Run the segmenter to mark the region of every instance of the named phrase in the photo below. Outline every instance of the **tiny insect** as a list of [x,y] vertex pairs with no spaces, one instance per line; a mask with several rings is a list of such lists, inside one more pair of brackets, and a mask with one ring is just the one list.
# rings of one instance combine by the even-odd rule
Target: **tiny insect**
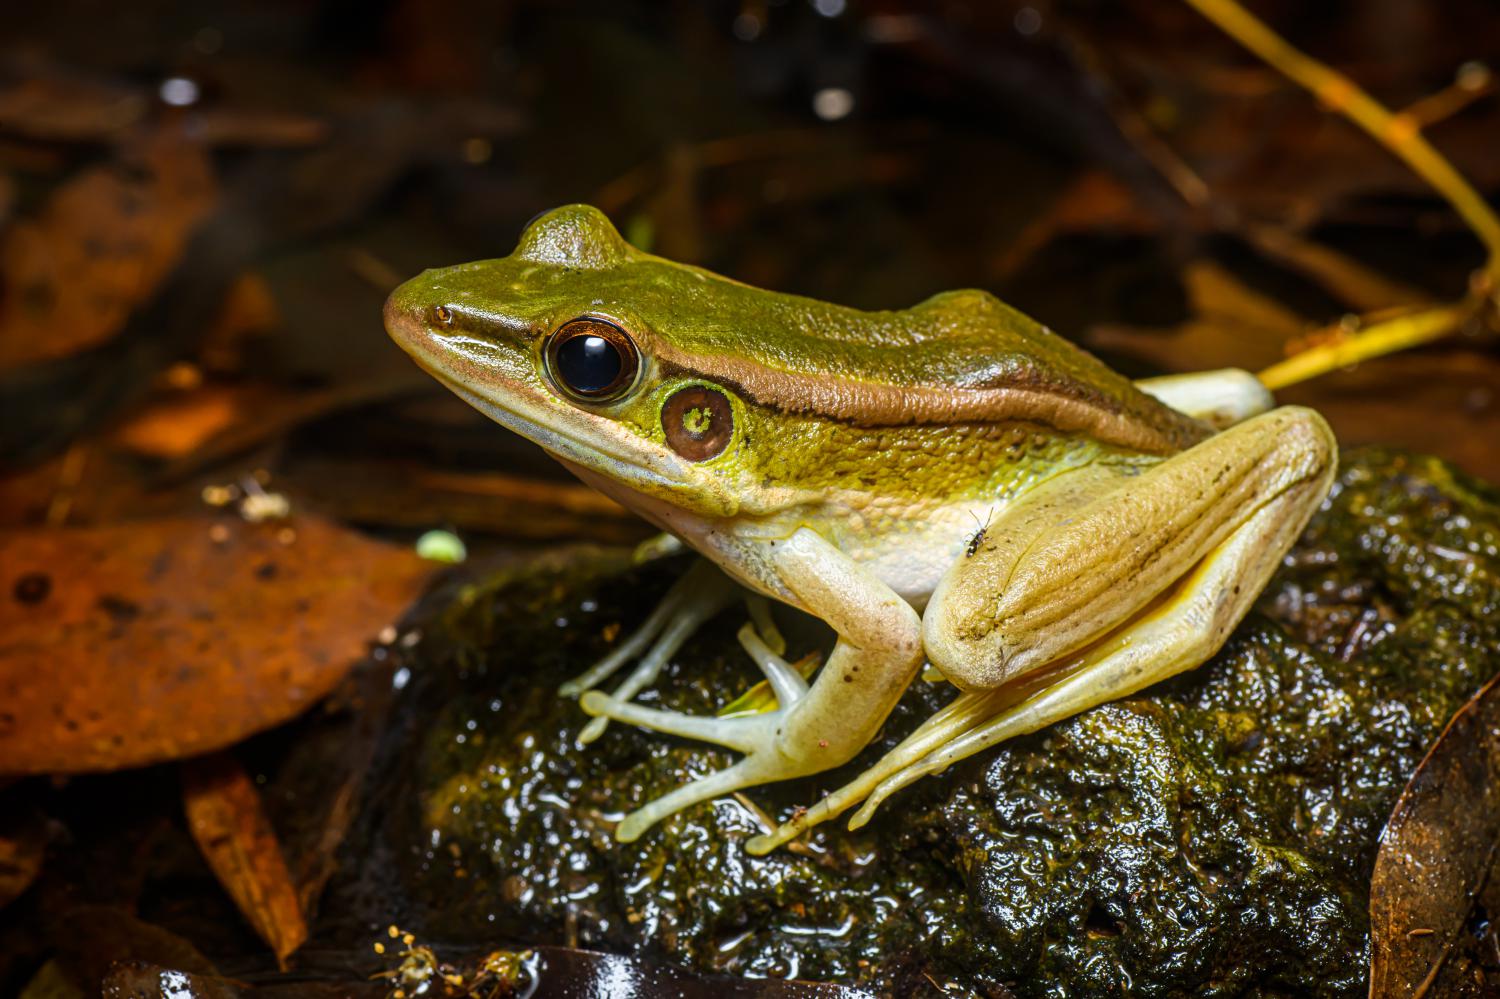
[[[969,540],[966,546],[965,553],[966,558],[972,557],[978,550],[985,538],[990,521],[993,515],[993,509],[991,509],[984,522],[978,525],[978,529]],[[979,523],[976,515],[975,519],[977,524]]]

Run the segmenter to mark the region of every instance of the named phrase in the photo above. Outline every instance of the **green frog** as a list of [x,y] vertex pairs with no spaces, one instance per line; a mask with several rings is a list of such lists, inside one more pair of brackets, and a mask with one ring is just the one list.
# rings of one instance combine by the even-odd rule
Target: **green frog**
[[[1336,440],[1317,412],[1275,404],[1253,376],[1234,370],[1132,382],[986,292],[943,292],[907,310],[866,312],[754,287],[632,248],[597,209],[573,204],[532,221],[511,256],[428,271],[399,286],[384,307],[387,331],[421,366],[490,418],[539,444],[578,476],[703,555],[637,631],[565,689],[594,718],[584,738],[596,736],[607,718],[740,752],[734,765],[687,783],[625,816],[615,834],[628,843],[677,810],[751,786],[817,773],[847,762],[869,744],[924,664],[958,688],[955,698],[851,782],[746,845],[761,854],[858,804],[851,829],[900,788],[1018,734],[1028,733],[1201,664],[1223,644],[1328,491],[1336,470]],[[770,710],[700,717],[634,703],[685,639],[744,591],[806,611],[833,627],[837,642],[812,680],[787,661],[766,606],[756,601],[738,639],[775,695]],[[630,662],[634,669],[612,693],[599,686]]]

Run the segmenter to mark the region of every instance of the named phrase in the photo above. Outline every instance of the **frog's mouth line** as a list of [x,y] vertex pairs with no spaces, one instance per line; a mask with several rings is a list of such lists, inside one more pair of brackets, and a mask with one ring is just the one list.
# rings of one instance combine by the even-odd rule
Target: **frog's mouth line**
[[663,460],[663,455],[649,448],[632,449],[618,446],[620,442],[599,436],[585,438],[571,433],[559,426],[545,426],[533,415],[524,411],[514,398],[501,402],[434,372],[441,377],[443,384],[467,403],[497,423],[537,444],[555,456],[585,467],[603,471],[606,463],[612,475],[672,488],[681,488],[689,482],[684,470]]

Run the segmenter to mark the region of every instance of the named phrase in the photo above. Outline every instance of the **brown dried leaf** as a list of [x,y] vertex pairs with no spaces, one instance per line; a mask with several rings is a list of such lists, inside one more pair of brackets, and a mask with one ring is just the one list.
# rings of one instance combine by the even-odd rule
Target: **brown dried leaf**
[[1398,278],[1386,275],[1330,247],[1310,241],[1291,231],[1272,226],[1249,224],[1241,228],[1242,234],[1262,253],[1317,284],[1326,292],[1350,309],[1360,312],[1375,312],[1398,306],[1416,306],[1430,303],[1429,296]]
[[66,356],[103,342],[119,330],[132,310],[148,298],[177,260],[191,231],[207,214],[218,196],[205,146],[177,131],[163,130],[144,137],[117,162],[89,168],[61,185],[39,215],[15,222],[0,243],[0,369]]
[[394,658],[364,660],[328,699],[323,708],[299,728],[298,739],[269,782],[261,790],[263,802],[279,834],[283,854],[294,881],[304,917],[310,921],[316,918],[319,899],[327,882],[338,872],[338,851],[358,814],[394,698]]
[[653,533],[650,527],[607,497],[575,481],[550,479],[504,472],[470,472],[420,468],[408,462],[367,460],[345,456],[329,457],[315,456],[294,459],[278,469],[278,481],[293,484],[297,494],[316,502],[319,508],[359,523],[419,528],[441,523],[527,540],[587,540],[602,543],[634,543]]
[[16,73],[8,84],[0,89],[0,129],[47,141],[105,141],[118,138],[122,131],[141,122],[151,109],[151,102],[141,87],[75,74],[66,74],[35,62],[5,67]]
[[133,414],[114,431],[113,438],[133,453],[161,460],[176,459],[195,452],[211,439],[242,422],[249,422],[257,398],[267,395],[250,386],[209,384],[194,389],[157,398]]
[[113,964],[124,961],[143,961],[174,969],[218,984],[207,996],[217,999],[232,999],[235,991],[221,977],[213,964],[191,942],[160,926],[144,921],[119,906],[83,905],[70,910],[48,928],[47,939],[60,971],[87,996],[96,996]]
[[1371,999],[1443,994],[1444,989],[1432,989],[1450,961],[1476,898],[1495,863],[1500,842],[1500,680],[1492,680],[1455,715],[1419,767],[1398,800],[1383,835],[1372,878],[1370,907],[1372,952]]
[[232,757],[221,753],[189,761],[183,765],[183,796],[190,831],[218,879],[249,923],[272,949],[284,971],[286,960],[307,938],[307,924],[276,835],[265,812],[259,794],[247,774]]
[[1159,221],[1146,210],[1132,190],[1112,175],[1102,170],[1084,170],[1072,179],[1040,214],[1030,221],[991,266],[992,275],[997,281],[1012,278],[1028,260],[1053,240],[1078,232],[1151,233],[1159,227]]
[[411,551],[371,539],[322,518],[304,514],[287,521],[258,525],[209,516],[173,518],[96,528],[0,532],[0,773],[53,773],[109,770],[195,755],[223,747],[293,717],[328,692],[364,652],[367,641],[411,602],[432,569]]
[[1500,481],[1500,449],[1493,443],[1500,439],[1500,357],[1480,349],[1417,350],[1364,362],[1351,370],[1334,372],[1275,393],[1279,402],[1313,407],[1326,417],[1343,445],[1380,444],[1438,455],[1491,482]]

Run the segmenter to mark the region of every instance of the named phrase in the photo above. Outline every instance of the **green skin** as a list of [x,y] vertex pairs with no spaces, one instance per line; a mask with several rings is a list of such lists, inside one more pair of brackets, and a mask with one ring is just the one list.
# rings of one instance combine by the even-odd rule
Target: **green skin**
[[[982,291],[943,293],[907,311],[869,313],[765,291],[632,249],[596,209],[568,205],[533,222],[510,257],[426,272],[395,290],[386,306],[387,330],[424,367],[485,414],[541,445],[582,478],[697,549],[739,585],[824,618],[840,638],[812,687],[781,659],[764,615],[740,639],[766,674],[778,708],[752,717],[701,718],[656,711],[629,702],[681,640],[728,600],[722,577],[698,567],[635,637],[573,686],[588,713],[729,746],[746,754],[737,765],[687,785],[627,816],[616,833],[627,841],[681,807],[743,787],[820,771],[847,761],[872,739],[925,658],[965,692],[875,766],[821,803],[747,846],[761,853],[863,800],[858,825],[894,790],[1008,737],[1038,728],[1202,662],[1221,644],[1324,495],[1334,474],[1333,437],[1316,413],[1290,407],[1272,410],[1263,388],[1239,371],[1134,384]],[[577,319],[608,321],[638,360],[638,373],[608,402],[581,401],[548,362],[550,340]],[[591,688],[659,633],[662,638],[613,697]],[[722,405],[672,410],[667,401],[689,387]],[[692,448],[708,429],[728,436],[710,455]]]

